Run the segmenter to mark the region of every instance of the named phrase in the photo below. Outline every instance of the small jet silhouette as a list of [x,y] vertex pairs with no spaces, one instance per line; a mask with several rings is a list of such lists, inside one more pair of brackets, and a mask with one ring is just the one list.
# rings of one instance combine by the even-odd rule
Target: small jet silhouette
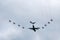
[[43,26],[48,26],[46,24]]
[[11,20],[8,21],[11,22]]
[[41,28],[44,29],[44,27]]
[[16,24],[14,21],[13,24]]
[[47,23],[50,24],[50,22]]
[[31,24],[35,24],[37,22],[34,22],[30,21]]
[[23,27],[22,27],[23,29],[25,28]]
[[49,20],[52,21],[53,21],[53,19]]
[[19,23],[18,26],[20,27]]
[[33,28],[28,28],[34,31],[35,33],[36,31],[37,30],[41,28],[38,28],[40,27],[36,28],[34,26],[33,24]]

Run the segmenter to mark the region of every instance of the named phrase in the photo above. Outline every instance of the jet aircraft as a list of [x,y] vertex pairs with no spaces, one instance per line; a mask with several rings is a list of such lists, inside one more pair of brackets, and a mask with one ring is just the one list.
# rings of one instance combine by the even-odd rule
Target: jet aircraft
[[31,24],[35,24],[37,22],[34,22],[30,21]]

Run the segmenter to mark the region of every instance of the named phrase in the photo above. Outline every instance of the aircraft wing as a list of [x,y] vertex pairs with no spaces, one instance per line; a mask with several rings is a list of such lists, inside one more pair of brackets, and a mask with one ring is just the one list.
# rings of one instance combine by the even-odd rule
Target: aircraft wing
[[36,30],[32,28],[28,28],[34,31],[35,33],[36,31]]
[[28,29],[32,29],[34,28],[30,28]]
[[39,28],[34,28],[37,29],[41,29]]

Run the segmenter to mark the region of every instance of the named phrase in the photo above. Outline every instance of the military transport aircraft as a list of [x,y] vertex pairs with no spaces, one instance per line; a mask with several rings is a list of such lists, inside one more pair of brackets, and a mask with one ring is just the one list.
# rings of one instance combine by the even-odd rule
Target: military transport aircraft
[[32,26],[34,27],[32,28],[28,28],[34,31],[35,32],[37,31],[35,30],[41,29],[39,27],[35,28],[33,24]]

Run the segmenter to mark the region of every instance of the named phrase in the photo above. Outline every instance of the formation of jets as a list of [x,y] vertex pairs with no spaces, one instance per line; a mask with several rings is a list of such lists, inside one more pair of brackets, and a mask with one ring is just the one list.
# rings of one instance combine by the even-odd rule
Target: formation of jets
[[[37,29],[38,31],[40,28],[41,27],[36,27],[33,25],[37,22],[34,22],[30,21],[31,25],[32,23],[32,28],[27,28],[34,31],[35,33]],[[49,25],[51,21],[52,23],[53,19],[52,19],[48,22]],[[10,19],[9,22],[12,22]],[[13,24],[16,24],[14,21]],[[46,26],[47,26],[47,24],[43,25]],[[19,27],[20,27],[19,23],[18,26]],[[25,28],[23,27],[22,27],[23,29]],[[41,28],[44,29],[44,27]]]

